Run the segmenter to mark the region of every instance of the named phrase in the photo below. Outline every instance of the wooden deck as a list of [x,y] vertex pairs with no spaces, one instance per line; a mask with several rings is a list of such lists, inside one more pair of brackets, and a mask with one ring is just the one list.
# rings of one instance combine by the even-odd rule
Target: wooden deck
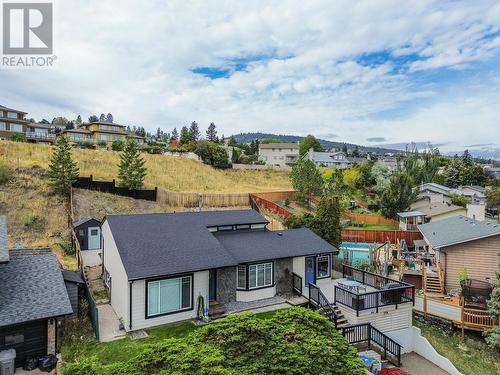
[[462,336],[465,329],[470,330],[483,331],[491,328],[499,324],[498,320],[491,316],[488,311],[469,308],[465,308],[458,297],[448,297],[443,295],[426,294],[415,297],[415,309],[427,315],[433,316],[450,321],[457,327],[462,329]]

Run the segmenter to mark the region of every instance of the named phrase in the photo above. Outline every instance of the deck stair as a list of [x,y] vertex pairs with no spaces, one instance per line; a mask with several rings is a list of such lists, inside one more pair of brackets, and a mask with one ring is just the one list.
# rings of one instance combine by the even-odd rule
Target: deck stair
[[213,320],[220,318],[225,315],[226,311],[226,310],[223,304],[222,304],[217,301],[210,301],[209,304],[209,309],[208,314]]
[[335,323],[337,330],[341,331],[342,328],[348,326],[349,323],[337,305],[330,304],[331,310],[330,309],[324,310],[325,309],[320,309],[322,313]]
[[444,294],[444,291],[442,287],[442,283],[441,281],[438,273],[430,272],[425,272],[424,276],[425,278],[425,290],[427,293]]

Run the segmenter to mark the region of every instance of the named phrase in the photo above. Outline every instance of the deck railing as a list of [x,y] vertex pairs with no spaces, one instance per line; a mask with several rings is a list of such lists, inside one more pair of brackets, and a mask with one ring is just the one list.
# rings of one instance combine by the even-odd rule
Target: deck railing
[[49,133],[31,132],[27,131],[29,132],[26,132],[26,138],[33,138],[40,139],[53,140],[57,137],[55,136],[57,135]]
[[321,310],[334,324],[337,329],[338,318],[337,314],[326,297],[322,292],[320,288],[314,284],[310,283],[308,284],[309,292],[309,301],[310,305],[315,308]]
[[293,287],[293,289],[294,293],[300,296],[302,296],[302,277],[296,274],[297,273],[292,273]]
[[377,345],[383,352],[383,358],[390,360],[387,355],[390,354],[395,358],[395,361],[391,361],[397,366],[401,366],[401,345],[374,327],[369,323],[365,323],[361,324],[352,325],[342,328],[342,335],[345,337],[349,344],[360,344],[367,343],[370,350],[373,344]]
[[462,322],[465,327],[486,329],[488,328],[492,328],[497,325],[498,321],[493,315],[487,311],[483,310],[467,308],[462,308]]
[[377,313],[380,307],[387,306],[393,306],[397,309],[398,305],[410,302],[414,305],[415,287],[412,285],[369,272],[354,268],[347,265],[343,265],[343,278],[350,278],[361,283],[361,284],[370,286],[377,289],[383,288],[388,284],[398,284],[399,286],[393,288],[361,293],[350,290],[340,285],[336,285],[334,289],[334,299],[335,303],[339,303],[356,311],[358,317],[360,311],[374,309]]

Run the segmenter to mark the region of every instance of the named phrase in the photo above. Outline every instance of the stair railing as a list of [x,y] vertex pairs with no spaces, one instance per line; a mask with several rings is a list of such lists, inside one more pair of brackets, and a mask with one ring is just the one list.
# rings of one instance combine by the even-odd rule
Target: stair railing
[[309,298],[310,304],[317,309],[322,311],[334,324],[337,329],[338,317],[337,312],[333,309],[330,303],[319,287],[311,283],[308,284],[309,290]]

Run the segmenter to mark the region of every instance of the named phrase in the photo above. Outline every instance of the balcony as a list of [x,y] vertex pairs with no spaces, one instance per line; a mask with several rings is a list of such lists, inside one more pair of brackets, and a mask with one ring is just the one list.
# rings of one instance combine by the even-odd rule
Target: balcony
[[334,293],[334,300],[335,304],[342,305],[356,311],[356,316],[359,316],[360,311],[370,311],[378,313],[380,308],[388,306],[393,306],[397,309],[398,305],[410,303],[414,306],[415,287],[409,284],[355,268],[347,265],[343,265],[342,272],[342,279],[335,280]]
[[56,137],[56,135],[54,134],[38,132],[26,132],[26,138],[29,139],[43,140],[50,141],[54,141]]

